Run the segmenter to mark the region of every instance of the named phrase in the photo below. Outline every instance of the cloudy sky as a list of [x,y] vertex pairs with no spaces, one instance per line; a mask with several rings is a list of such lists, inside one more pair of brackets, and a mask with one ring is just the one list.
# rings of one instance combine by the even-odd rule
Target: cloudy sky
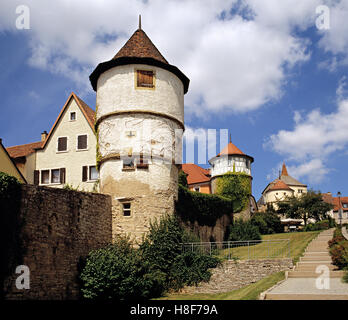
[[[167,0],[129,1],[61,0],[50,1],[2,0],[0,6],[0,77],[1,103],[0,134],[5,146],[9,146],[38,141],[43,130],[49,130],[72,90],[94,109],[95,93],[91,87],[88,77],[98,63],[111,59],[137,28],[138,14],[142,14],[142,27],[168,61],[181,69],[191,79],[189,91],[185,97],[185,119],[187,127],[198,133],[208,129],[228,129],[236,146],[256,159],[253,165],[253,192],[257,200],[268,182],[277,176],[281,164],[285,161],[290,174],[317,191],[348,194],[348,0]],[[30,9],[30,29],[19,29],[21,10],[20,4]]]

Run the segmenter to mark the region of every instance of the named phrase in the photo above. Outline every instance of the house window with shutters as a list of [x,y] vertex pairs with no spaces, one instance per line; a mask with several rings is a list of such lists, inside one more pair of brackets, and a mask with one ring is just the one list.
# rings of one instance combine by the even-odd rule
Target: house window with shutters
[[60,152],[66,152],[67,150],[67,137],[58,137],[57,146],[57,151]]
[[98,180],[99,176],[99,174],[96,168],[96,166],[83,166],[82,169],[82,182],[85,182],[94,181]]
[[42,170],[41,173],[41,184],[49,184],[49,180],[50,182],[49,177],[50,173],[49,170]]
[[58,169],[55,169],[51,170],[51,183],[60,183],[60,170]]
[[136,70],[135,75],[136,73],[136,84],[135,82],[136,88],[147,89],[154,89],[155,87],[155,76],[154,71],[150,70]]
[[87,139],[87,134],[83,134],[85,135],[78,135],[77,138],[77,150],[87,150],[88,146]]

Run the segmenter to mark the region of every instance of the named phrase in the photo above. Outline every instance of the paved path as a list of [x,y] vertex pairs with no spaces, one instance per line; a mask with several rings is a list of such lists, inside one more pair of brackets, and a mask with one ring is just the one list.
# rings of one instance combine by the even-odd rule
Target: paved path
[[[334,229],[330,229],[322,232],[307,247],[303,257],[301,257],[294,270],[289,272],[286,280],[265,293],[265,299],[270,300],[348,300],[348,284],[342,282],[341,279],[344,274],[344,271],[337,271],[331,260],[328,249],[328,241],[332,239]],[[324,269],[328,276],[324,281]]]
[[348,236],[347,227],[342,227],[342,233],[344,237],[348,240]]

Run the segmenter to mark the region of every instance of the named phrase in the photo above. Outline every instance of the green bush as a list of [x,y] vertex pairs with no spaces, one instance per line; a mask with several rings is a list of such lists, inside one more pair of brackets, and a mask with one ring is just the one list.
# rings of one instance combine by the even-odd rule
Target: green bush
[[257,226],[253,225],[251,221],[244,221],[240,219],[234,222],[234,223],[230,228],[229,241],[236,241],[257,240],[261,240],[261,235]]
[[188,221],[193,222],[197,221],[201,225],[214,226],[217,219],[224,215],[233,213],[233,201],[229,199],[217,195],[211,194],[205,194],[197,192],[192,192],[188,189],[181,185],[179,185],[178,194],[178,200],[176,203],[176,214],[184,221]]
[[138,250],[134,249],[131,242],[127,239],[118,238],[113,245],[101,249],[92,251],[88,257],[85,265],[80,276],[83,284],[82,291],[84,298],[101,300],[110,299],[116,300],[131,299],[145,299],[162,294],[165,275],[158,272],[150,272],[147,264],[143,262]]
[[304,231],[315,231],[326,230],[332,227],[333,223],[332,224],[332,219],[330,220],[322,220],[315,223],[308,224],[304,229]]
[[341,228],[336,228],[335,232],[334,233],[333,239],[329,241],[330,253],[332,260],[333,264],[337,266],[340,269],[347,269],[348,267],[348,240],[345,239],[342,234]]
[[260,233],[263,234],[267,234],[282,233],[284,230],[283,226],[282,226],[280,217],[275,213],[271,212],[258,212],[252,217],[251,222],[254,225],[258,227]]
[[150,225],[150,231],[139,248],[135,249],[129,240],[120,238],[114,244],[102,249],[91,251],[80,275],[82,282],[82,293],[85,298],[92,299],[111,299],[116,300],[147,299],[160,296],[167,290],[180,288],[186,285],[196,284],[201,281],[209,281],[211,274],[209,269],[217,266],[221,262],[218,258],[198,253],[182,252],[182,241],[191,236],[182,229],[176,217],[168,216]]
[[179,185],[183,185],[181,186],[188,188],[187,175],[183,170],[180,170],[179,173],[178,177],[178,181]]

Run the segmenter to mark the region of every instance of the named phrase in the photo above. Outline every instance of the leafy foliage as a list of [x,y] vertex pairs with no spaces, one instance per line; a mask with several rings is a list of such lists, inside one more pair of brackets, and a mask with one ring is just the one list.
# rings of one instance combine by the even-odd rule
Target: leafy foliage
[[181,243],[189,235],[181,228],[177,219],[173,216],[168,216],[150,225],[150,231],[139,248],[135,249],[132,243],[127,239],[119,238],[114,244],[90,253],[80,276],[83,284],[82,292],[84,297],[90,299],[111,299],[116,300],[147,299],[160,296],[165,290],[178,289],[185,285],[196,284],[201,281],[209,281],[211,274],[209,269],[217,266],[221,261],[217,258],[197,253],[183,253],[181,249]]
[[258,227],[260,233],[263,234],[267,234],[282,233],[284,229],[281,223],[280,217],[275,213],[270,211],[266,211],[268,212],[258,212],[254,214],[251,220],[252,224]]
[[336,228],[333,239],[329,241],[330,253],[332,260],[333,264],[337,266],[340,269],[348,269],[348,240],[347,240],[343,237],[342,232],[340,228]]
[[241,219],[237,220],[236,220],[232,226],[230,226],[230,230],[229,241],[237,241],[256,240],[261,240],[261,235],[257,226],[253,224],[251,220],[247,221],[244,221]]
[[215,226],[216,220],[225,214],[229,214],[233,213],[233,201],[227,198],[222,197],[218,195],[210,194],[204,194],[197,192],[192,192],[188,189],[181,185],[179,185],[178,196],[178,200],[176,203],[176,212],[179,217],[183,220],[192,222],[197,221],[201,225]]
[[283,201],[278,203],[278,208],[277,213],[283,214],[289,218],[302,219],[304,220],[305,225],[307,225],[307,220],[310,218],[314,219],[317,221],[327,218],[327,212],[332,209],[332,205],[324,202],[321,194],[322,193],[311,190],[298,197],[292,196]]
[[243,210],[247,205],[249,201],[249,198],[251,194],[251,189],[250,176],[244,173],[237,172],[231,173],[233,172],[228,172],[220,177],[216,178],[216,194],[232,200],[233,202],[233,206],[234,212],[239,212]]
[[335,221],[329,216],[328,215],[328,220],[322,220],[315,223],[308,224],[304,229],[304,231],[313,231],[326,230],[330,228],[335,227]]
[[179,185],[183,185],[181,186],[188,188],[187,175],[183,170],[180,170],[179,173],[178,177],[178,181]]
[[[3,282],[16,265],[19,265],[23,249],[20,237],[19,238],[21,226],[19,222],[19,213],[21,197],[21,191],[20,182],[14,177],[0,171],[0,251],[0,285],[3,289]],[[0,294],[1,296],[3,293],[1,289]]]

